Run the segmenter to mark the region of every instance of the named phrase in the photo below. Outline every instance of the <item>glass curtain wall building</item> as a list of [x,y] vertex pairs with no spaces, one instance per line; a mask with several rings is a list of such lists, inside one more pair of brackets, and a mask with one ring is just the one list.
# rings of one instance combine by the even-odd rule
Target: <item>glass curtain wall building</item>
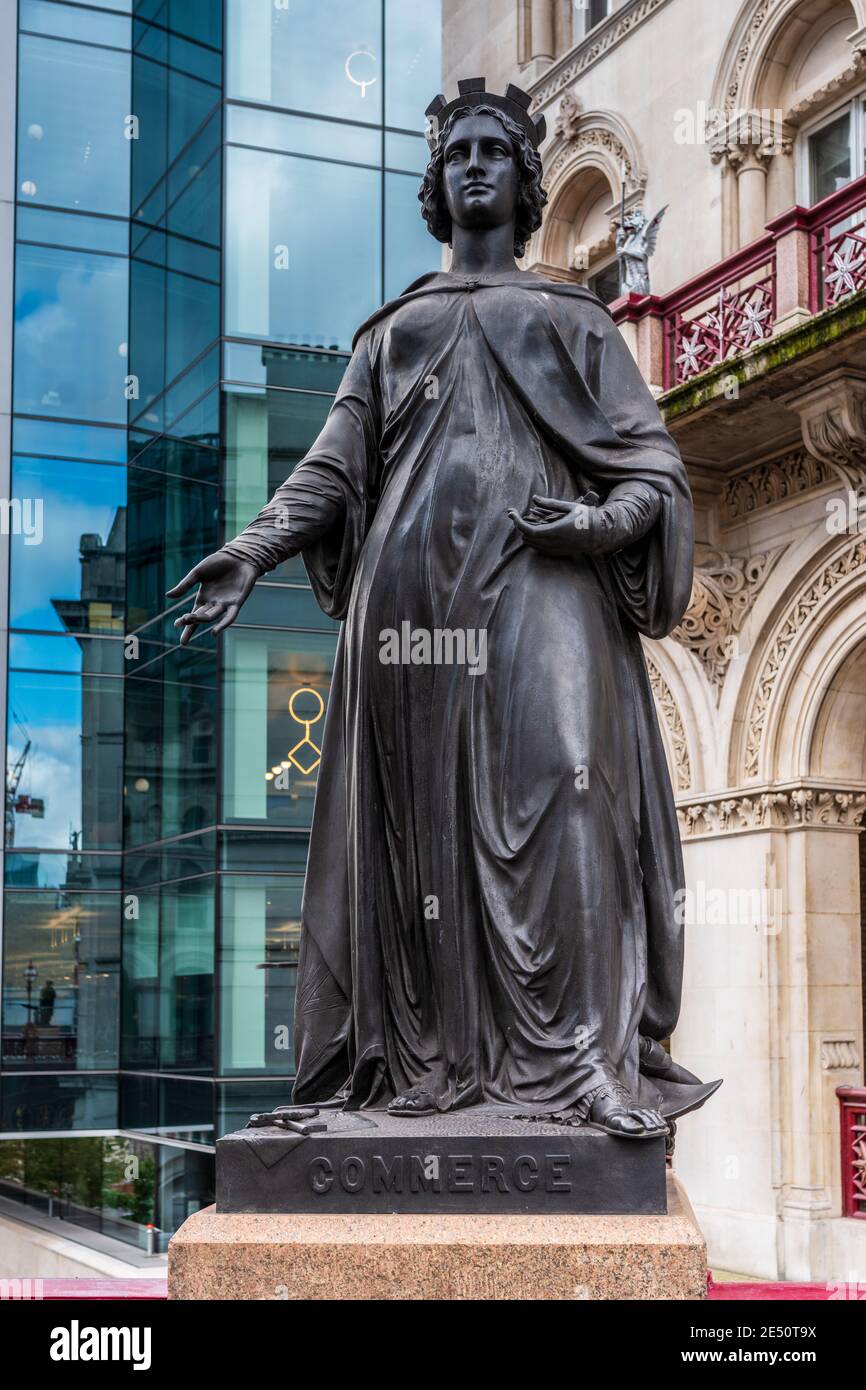
[[287,1100],[293,1069],[291,1028],[304,865],[337,628],[315,605],[301,561],[290,561],[257,585],[236,626],[218,642],[206,634],[180,650],[165,590],[253,515],[311,445],[331,405],[359,322],[441,259],[420,218],[417,192],[426,159],[422,109],[440,86],[440,0],[62,0],[21,0],[18,7],[12,456],[9,509],[7,780],[4,857],[0,1192],[136,1242],[148,1222],[166,1236],[210,1195],[214,1139],[256,1110]]

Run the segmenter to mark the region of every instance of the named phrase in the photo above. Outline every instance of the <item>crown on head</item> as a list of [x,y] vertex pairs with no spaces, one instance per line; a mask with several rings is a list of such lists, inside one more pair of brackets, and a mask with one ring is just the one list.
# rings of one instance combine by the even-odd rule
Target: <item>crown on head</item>
[[473,108],[483,105],[489,105],[504,112],[521,126],[536,149],[546,135],[546,122],[543,115],[530,116],[529,109],[531,102],[530,95],[512,83],[507,84],[504,96],[486,91],[486,78],[480,78],[458,80],[458,97],[448,103],[442,94],[436,96],[427,107],[425,114],[431,121],[436,123],[436,138],[451,114],[458,109]]

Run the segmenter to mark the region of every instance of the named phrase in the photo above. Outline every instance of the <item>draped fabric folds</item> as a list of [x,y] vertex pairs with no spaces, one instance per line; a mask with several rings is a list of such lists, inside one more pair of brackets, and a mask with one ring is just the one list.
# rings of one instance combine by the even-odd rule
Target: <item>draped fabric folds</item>
[[[415,1083],[430,1086],[441,1109],[480,1102],[577,1109],[594,1088],[613,1078],[636,1088],[638,1033],[662,1040],[677,1023],[682,975],[682,932],[676,908],[683,871],[673,799],[639,636],[662,637],[677,624],[688,602],[692,576],[692,505],[684,467],[636,366],[605,308],[586,290],[517,271],[479,280],[443,273],[425,277],[363,324],[332,411],[315,445],[260,515],[227,549],[253,559],[262,572],[300,550],[320,606],[343,622],[330,696],[306,879],[296,1014],[296,1101],[323,1100],[342,1090],[349,1106],[378,1105]],[[591,489],[629,518],[632,542],[605,557],[550,558],[525,544],[506,513],[526,510],[534,494],[576,500]],[[474,660],[387,660],[388,634],[463,633]]]

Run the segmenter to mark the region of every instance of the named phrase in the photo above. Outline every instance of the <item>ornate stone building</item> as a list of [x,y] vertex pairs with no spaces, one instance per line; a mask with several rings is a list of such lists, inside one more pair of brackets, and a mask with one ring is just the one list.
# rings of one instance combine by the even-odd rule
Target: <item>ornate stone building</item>
[[[687,871],[687,974],[682,1020],[671,1042],[673,1054],[704,1077],[723,1076],[726,1084],[708,1108],[682,1126],[676,1161],[705,1231],[713,1265],[766,1278],[866,1282],[866,1095],[863,1072],[866,881],[866,260],[866,0],[484,0],[445,0],[445,91],[454,91],[457,77],[484,73],[493,87],[512,79],[529,90],[549,129],[542,153],[550,207],[523,265],[592,285],[609,302],[689,466],[697,512],[696,574],[690,610],[672,637],[646,646],[679,809]],[[624,195],[626,209],[668,209],[652,264],[652,295],[618,300],[615,237]]]

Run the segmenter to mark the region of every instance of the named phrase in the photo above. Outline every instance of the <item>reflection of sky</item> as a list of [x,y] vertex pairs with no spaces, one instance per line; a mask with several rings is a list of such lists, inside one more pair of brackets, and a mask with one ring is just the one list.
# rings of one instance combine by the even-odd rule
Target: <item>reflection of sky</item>
[[20,67],[18,171],[18,196],[45,204],[128,216],[130,145],[124,134],[124,120],[130,110],[130,54],[79,44],[22,35],[20,41]]
[[105,542],[118,509],[125,504],[125,471],[111,466],[64,463],[51,460],[15,459],[13,466],[14,496],[43,499],[43,544],[26,545],[22,536],[12,537],[12,582],[11,621],[16,625],[63,632],[63,626],[51,603],[52,599],[81,597],[80,537],[84,534],[98,534]]
[[[226,310],[228,332],[317,346],[348,348],[357,325],[380,303],[380,175],[377,171],[243,149],[227,150],[227,263]],[[277,243],[288,246],[289,268],[276,269],[272,249]]]
[[440,92],[442,84],[441,63],[441,37],[442,29],[441,0],[386,0],[386,124],[407,129],[423,130],[425,122],[424,112],[431,99]]
[[128,369],[125,348],[127,336],[127,260],[119,258],[19,244],[16,260],[15,356],[15,409],[21,412],[118,423],[126,420],[124,381]]
[[[21,844],[61,848],[68,845],[70,828],[81,829],[81,732],[82,690],[79,678],[57,675],[49,676],[9,672],[9,733],[8,764],[12,765],[23,750],[27,735],[33,742],[19,787],[19,792],[45,798],[45,818],[22,817],[16,828],[16,838]],[[16,725],[16,718],[27,731],[26,737]]]
[[[381,0],[291,0],[288,9],[277,9],[271,0],[228,0],[227,94],[302,111],[373,123],[381,120]],[[345,63],[352,53],[360,54],[349,65],[355,81],[346,76]]]

